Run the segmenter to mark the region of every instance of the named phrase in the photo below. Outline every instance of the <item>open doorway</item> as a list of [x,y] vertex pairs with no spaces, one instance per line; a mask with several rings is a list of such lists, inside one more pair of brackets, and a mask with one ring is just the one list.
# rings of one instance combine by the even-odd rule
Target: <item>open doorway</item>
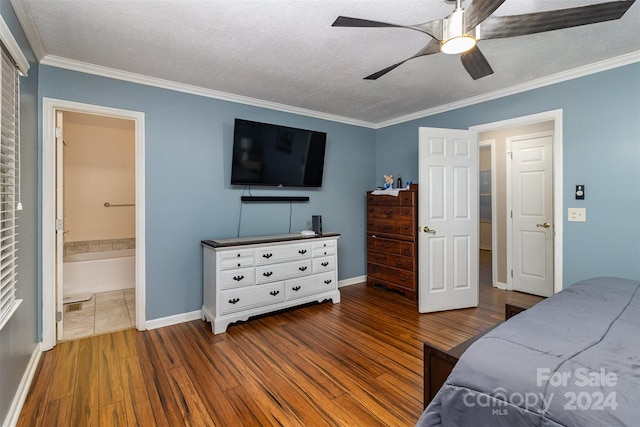
[[[43,224],[43,349],[52,348],[58,340],[91,335],[134,326],[140,330],[145,329],[145,315],[144,174],[144,114],[136,112],[45,98],[43,102]],[[84,309],[93,313],[93,319],[75,320],[74,331],[65,330],[65,320],[80,317],[76,312]],[[97,305],[101,301],[105,311],[98,320]]]
[[478,159],[479,167],[479,193],[478,197],[479,203],[479,225],[478,229],[479,235],[478,239],[479,253],[479,282],[480,286],[495,286],[496,281],[495,276],[496,270],[493,266],[493,245],[494,237],[493,233],[495,228],[493,224],[495,206],[494,208],[495,197],[493,196],[495,184],[493,177],[495,167],[494,140],[479,140],[479,155]]
[[[511,240],[513,235],[510,200],[513,191],[508,185],[511,180],[508,164],[512,147],[509,147],[510,142],[529,139],[543,135],[551,136],[552,144],[551,151],[553,176],[550,191],[551,210],[548,231],[543,227],[535,227],[535,231],[548,234],[552,249],[551,260],[552,264],[549,293],[557,292],[562,289],[562,118],[562,112],[558,110],[472,127],[479,135],[481,154],[483,147],[491,147],[491,258],[493,287],[518,290],[518,286],[513,286],[513,278],[512,274],[514,254]],[[479,209],[482,213],[482,201]]]
[[60,110],[60,119],[56,126],[62,134],[61,158],[56,158],[61,178],[56,191],[62,196],[63,241],[61,247],[63,263],[61,274],[63,309],[57,340],[69,340],[135,327],[135,120]]

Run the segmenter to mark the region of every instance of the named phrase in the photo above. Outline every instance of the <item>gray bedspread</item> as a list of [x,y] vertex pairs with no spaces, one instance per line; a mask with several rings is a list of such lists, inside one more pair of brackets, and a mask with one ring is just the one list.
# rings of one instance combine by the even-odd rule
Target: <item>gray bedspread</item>
[[421,416],[417,426],[640,426],[640,282],[604,276],[579,282],[514,317],[488,333],[472,345],[462,356],[446,382]]

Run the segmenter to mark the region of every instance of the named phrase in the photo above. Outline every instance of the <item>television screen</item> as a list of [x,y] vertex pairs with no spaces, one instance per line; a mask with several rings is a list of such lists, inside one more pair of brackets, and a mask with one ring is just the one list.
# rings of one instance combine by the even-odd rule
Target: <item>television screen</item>
[[231,180],[231,185],[254,185],[308,187],[321,187],[322,183],[326,137],[326,133],[250,121],[235,118],[232,161]]

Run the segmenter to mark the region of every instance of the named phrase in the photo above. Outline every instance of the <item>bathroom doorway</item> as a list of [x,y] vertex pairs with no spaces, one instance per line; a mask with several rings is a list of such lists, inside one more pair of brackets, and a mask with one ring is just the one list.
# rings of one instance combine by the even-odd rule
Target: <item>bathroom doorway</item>
[[85,337],[133,327],[145,330],[144,233],[144,115],[140,113],[66,101],[44,98],[43,103],[43,346],[45,350],[53,347],[57,341]]
[[62,129],[62,159],[57,160],[63,177],[57,186],[57,191],[62,194],[63,252],[62,285],[63,290],[62,334],[58,333],[58,339],[69,340],[135,327],[135,120],[71,111],[59,110],[57,128]]

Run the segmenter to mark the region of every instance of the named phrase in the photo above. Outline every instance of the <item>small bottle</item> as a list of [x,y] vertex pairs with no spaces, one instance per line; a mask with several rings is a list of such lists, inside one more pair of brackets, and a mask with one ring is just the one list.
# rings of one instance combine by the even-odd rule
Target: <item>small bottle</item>
[[397,179],[397,189],[402,189],[402,180],[400,176]]

